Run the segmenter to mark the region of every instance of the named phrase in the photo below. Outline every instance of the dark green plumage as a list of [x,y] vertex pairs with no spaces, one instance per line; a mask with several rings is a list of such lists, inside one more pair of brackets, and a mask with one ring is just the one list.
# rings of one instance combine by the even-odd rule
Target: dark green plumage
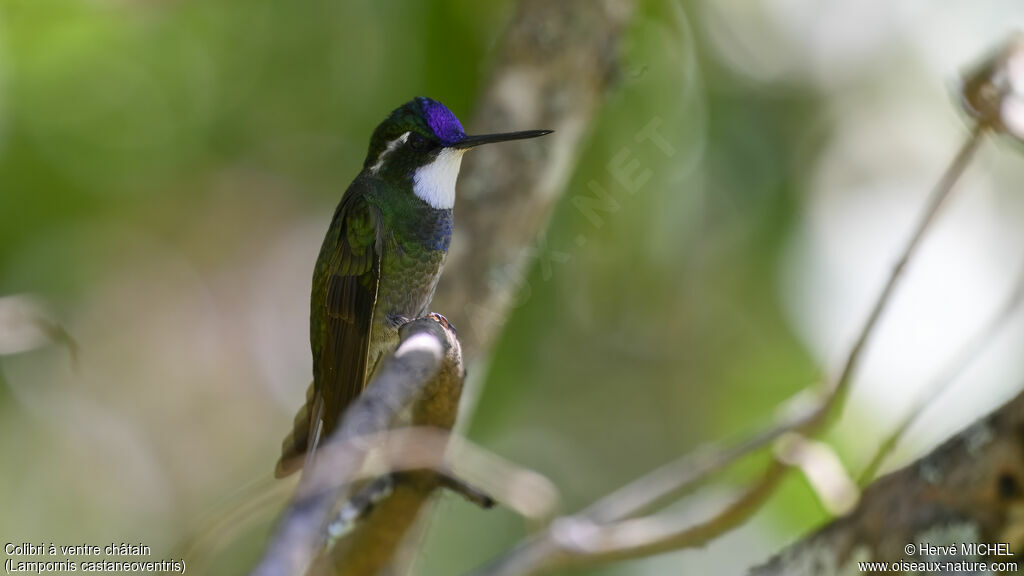
[[[313,392],[307,405],[296,419],[296,428],[284,444],[277,475],[285,475],[302,466],[302,456],[319,435],[332,432],[345,407],[359,394],[382,355],[397,344],[397,328],[403,321],[424,314],[432,296],[446,255],[451,227],[452,210],[435,210],[410,192],[393,189],[390,184],[361,174],[348,189],[336,211],[315,267],[311,298],[310,335],[314,375]],[[317,431],[317,423],[322,421],[322,429]]]
[[347,406],[360,394],[382,358],[397,346],[399,325],[426,313],[445,260],[451,236],[455,183],[463,152],[475,144],[543,135],[545,131],[467,137],[455,116],[438,102],[419,97],[395,110],[374,132],[362,171],[347,189],[334,214],[315,265],[311,298],[310,335],[314,379],[304,407],[295,418],[293,432],[285,439],[275,475],[284,477],[302,466],[305,454],[315,447],[320,438],[333,431]]

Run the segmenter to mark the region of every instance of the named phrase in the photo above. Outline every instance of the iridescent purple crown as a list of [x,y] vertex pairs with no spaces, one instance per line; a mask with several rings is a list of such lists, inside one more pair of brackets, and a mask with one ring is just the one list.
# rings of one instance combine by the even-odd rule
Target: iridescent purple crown
[[443,145],[448,146],[458,142],[465,138],[466,134],[459,120],[449,109],[439,102],[425,97],[416,98],[422,109],[423,115],[428,125],[433,132],[441,141]]

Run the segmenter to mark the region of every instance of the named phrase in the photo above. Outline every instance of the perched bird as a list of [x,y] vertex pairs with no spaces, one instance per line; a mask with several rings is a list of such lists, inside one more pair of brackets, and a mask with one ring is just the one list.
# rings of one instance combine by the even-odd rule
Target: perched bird
[[303,466],[306,454],[314,451],[320,438],[332,432],[348,405],[361,393],[384,356],[398,345],[398,326],[425,313],[435,291],[452,235],[455,188],[463,154],[470,148],[483,144],[543,136],[549,129],[473,136],[467,135],[452,111],[433,99],[418,97],[398,108],[374,130],[362,170],[346,190],[334,214],[315,265],[312,288],[310,333],[314,378],[305,405],[295,418],[293,432],[284,440],[275,475],[285,477]]

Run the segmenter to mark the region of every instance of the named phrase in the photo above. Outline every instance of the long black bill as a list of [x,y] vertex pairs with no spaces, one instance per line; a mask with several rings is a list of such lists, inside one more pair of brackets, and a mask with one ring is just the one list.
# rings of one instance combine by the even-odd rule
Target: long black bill
[[484,144],[539,137],[553,132],[553,130],[530,130],[524,131],[492,134],[480,135],[471,135],[450,146],[451,148],[462,149],[470,148]]

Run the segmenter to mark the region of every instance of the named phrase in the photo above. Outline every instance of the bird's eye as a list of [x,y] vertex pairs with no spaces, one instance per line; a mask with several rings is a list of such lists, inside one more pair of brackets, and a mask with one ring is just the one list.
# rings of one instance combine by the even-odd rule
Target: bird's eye
[[413,150],[422,151],[426,150],[431,147],[431,142],[420,134],[414,132],[410,136],[409,143]]

